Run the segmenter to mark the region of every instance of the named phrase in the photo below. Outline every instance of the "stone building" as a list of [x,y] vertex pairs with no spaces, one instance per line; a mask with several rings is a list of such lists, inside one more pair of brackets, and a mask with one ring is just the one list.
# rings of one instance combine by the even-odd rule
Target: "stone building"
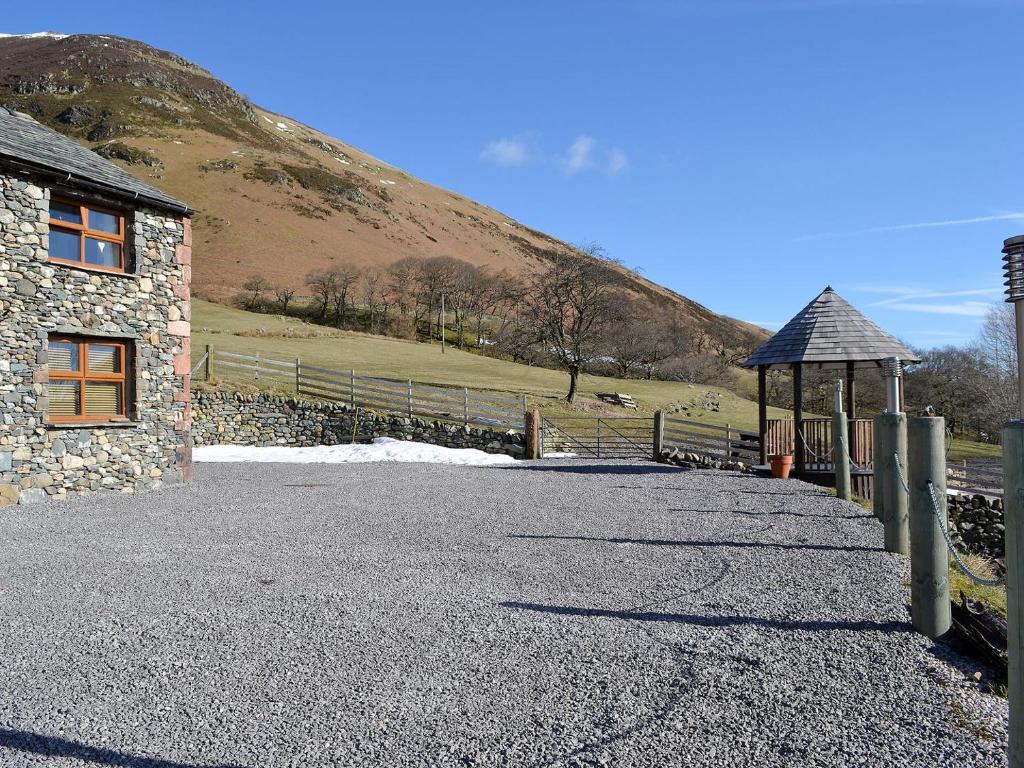
[[190,331],[191,211],[186,205],[148,185],[71,140],[18,113],[0,108],[0,507],[101,490],[133,492],[191,479]]

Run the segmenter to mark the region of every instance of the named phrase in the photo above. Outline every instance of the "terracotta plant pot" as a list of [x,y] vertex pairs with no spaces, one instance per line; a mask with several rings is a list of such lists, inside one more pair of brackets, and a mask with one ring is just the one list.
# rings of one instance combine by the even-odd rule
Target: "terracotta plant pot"
[[788,479],[793,465],[793,456],[788,454],[773,455],[770,460],[773,477],[779,479]]

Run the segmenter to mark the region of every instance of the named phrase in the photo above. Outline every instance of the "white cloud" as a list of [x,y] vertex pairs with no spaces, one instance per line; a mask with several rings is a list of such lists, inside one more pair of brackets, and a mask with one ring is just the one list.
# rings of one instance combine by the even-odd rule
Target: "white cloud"
[[951,219],[876,227],[844,232],[831,232],[803,235],[794,239],[797,241],[808,241],[856,236],[860,235],[957,226],[998,221],[1024,221],[1024,212],[1008,212],[993,215],[956,219]]
[[891,285],[860,286],[862,292],[886,295],[890,297],[873,303],[872,306],[901,311],[971,317],[982,317],[986,315],[1002,293],[999,287],[949,290],[917,289]]
[[607,170],[608,175],[613,177],[618,175],[630,167],[630,159],[627,153],[618,147],[614,147],[609,150],[608,157]]
[[579,135],[570,146],[563,161],[565,171],[571,175],[587,169],[593,166],[592,154],[597,145],[597,141],[593,137],[585,135]]
[[936,314],[976,317],[984,317],[992,307],[992,303],[976,301],[961,301],[963,302],[935,303],[895,302],[884,305],[889,309]]
[[505,167],[517,167],[525,165],[530,161],[531,155],[529,147],[526,141],[519,137],[503,137],[486,145],[480,152],[480,159]]

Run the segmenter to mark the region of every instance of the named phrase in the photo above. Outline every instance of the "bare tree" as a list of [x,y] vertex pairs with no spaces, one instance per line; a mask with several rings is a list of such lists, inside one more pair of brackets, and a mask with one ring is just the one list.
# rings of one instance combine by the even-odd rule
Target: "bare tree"
[[587,364],[600,354],[605,335],[611,322],[614,305],[612,297],[618,281],[602,248],[597,243],[579,246],[579,253],[552,253],[547,256],[548,267],[531,280],[530,313],[537,338],[544,343],[559,366],[569,374],[570,380],[566,401],[572,403],[577,396],[579,375]]
[[607,336],[607,350],[619,374],[624,378],[637,374],[652,379],[657,365],[679,354],[684,345],[685,335],[679,325],[671,319],[663,317],[658,309],[646,302],[639,301],[623,293],[619,293],[614,298],[617,321],[609,328]]
[[320,323],[326,322],[328,310],[332,297],[336,293],[337,275],[333,270],[321,270],[310,271],[306,276],[305,281],[314,293],[314,297],[317,302],[317,315]]
[[260,275],[252,275],[243,283],[242,288],[244,292],[241,296],[241,302],[245,309],[252,311],[259,307],[261,298],[263,294],[270,289],[270,285],[265,278]]
[[337,328],[342,328],[345,323],[348,299],[359,277],[359,270],[352,266],[336,266],[332,271],[334,276],[333,290],[331,294],[331,299],[334,309],[335,321]]
[[375,333],[375,319],[377,314],[378,304],[384,294],[384,272],[378,268],[370,268],[363,272],[360,279],[360,286],[363,303],[368,313],[366,326],[369,333]]
[[273,289],[276,298],[281,308],[282,314],[287,314],[289,305],[296,292],[296,289],[285,286],[278,286]]

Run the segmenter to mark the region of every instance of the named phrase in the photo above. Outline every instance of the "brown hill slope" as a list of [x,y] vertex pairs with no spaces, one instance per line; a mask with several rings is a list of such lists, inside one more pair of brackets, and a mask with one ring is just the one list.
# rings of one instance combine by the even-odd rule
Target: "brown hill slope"
[[[342,260],[360,266],[388,264],[405,256],[447,255],[520,274],[535,268],[548,250],[564,250],[570,246],[474,201],[426,183],[359,150],[292,119],[257,107],[204,69],[176,55],[136,41],[111,36],[75,35],[63,37],[0,37],[0,103],[24,112],[72,137],[199,209],[195,222],[194,286],[198,295],[225,301],[246,277],[258,272],[277,284],[291,284],[301,290],[304,273]],[[748,344],[765,336],[759,329],[717,314],[697,303],[630,272],[630,289],[714,336]]]

